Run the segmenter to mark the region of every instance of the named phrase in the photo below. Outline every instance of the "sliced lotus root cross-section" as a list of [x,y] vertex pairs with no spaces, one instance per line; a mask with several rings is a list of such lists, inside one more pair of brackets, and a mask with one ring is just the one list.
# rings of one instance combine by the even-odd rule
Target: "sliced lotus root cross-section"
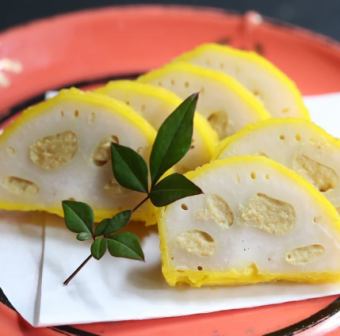
[[[27,109],[6,127],[0,138],[0,209],[21,210],[42,210],[62,215],[61,200],[72,199],[89,203],[93,208],[97,220],[110,216],[123,209],[133,208],[142,199],[143,195],[120,187],[113,179],[110,161],[110,142],[119,143],[140,152],[146,159],[154,139],[155,132],[151,125],[131,108],[112,98],[90,92],[86,93],[76,89],[62,90],[57,96]],[[146,221],[151,224],[155,222],[150,206],[146,206],[135,214],[135,219]]]
[[338,281],[340,277],[340,217],[332,204],[307,181],[294,172],[274,161],[261,156],[240,156],[212,162],[186,175],[203,190],[204,194],[180,200],[162,209],[159,215],[159,231],[160,235],[163,273],[169,285],[173,286],[180,283],[186,283],[192,286],[215,285],[226,285],[275,281],[319,282]]
[[311,122],[300,119],[287,118],[285,119],[271,119],[257,123],[244,129],[222,142],[218,151],[217,159],[221,159],[234,156],[245,155],[261,155],[274,160],[294,170],[312,184],[331,201],[336,208],[340,208],[340,142],[327,133],[322,129]]
[[218,134],[221,139],[235,133],[243,127],[247,125],[270,117],[263,105],[254,95],[233,78],[227,75],[205,68],[187,63],[172,63],[159,69],[154,70],[140,77],[139,81],[162,87],[174,92],[183,99],[195,92],[200,92],[197,108],[198,112],[203,115]]

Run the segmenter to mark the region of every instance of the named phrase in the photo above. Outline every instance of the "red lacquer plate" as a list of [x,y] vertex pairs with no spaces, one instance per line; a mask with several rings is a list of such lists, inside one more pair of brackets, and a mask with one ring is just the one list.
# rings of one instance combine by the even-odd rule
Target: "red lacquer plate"
[[[0,122],[4,121],[27,105],[42,98],[45,91],[71,85],[92,85],[114,78],[134,76],[164,63],[180,53],[204,42],[226,43],[245,49],[253,49],[267,57],[295,80],[303,94],[319,94],[340,91],[340,46],[335,42],[301,29],[261,18],[253,12],[242,16],[214,9],[206,8],[150,6],[129,6],[86,11],[51,18],[9,30],[0,34]],[[184,317],[139,321],[122,322],[35,329],[30,326],[13,310],[0,303],[0,335],[31,335],[38,336],[61,335],[118,335],[123,336],[224,335],[294,335],[340,335],[340,323],[339,319],[340,299],[335,296],[324,298],[249,309],[235,310]]]

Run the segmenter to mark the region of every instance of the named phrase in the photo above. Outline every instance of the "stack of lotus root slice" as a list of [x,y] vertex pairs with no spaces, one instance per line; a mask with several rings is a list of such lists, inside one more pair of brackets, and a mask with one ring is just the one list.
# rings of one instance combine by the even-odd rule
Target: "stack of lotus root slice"
[[174,170],[183,173],[203,190],[203,194],[179,200],[159,210],[147,202],[132,216],[135,220],[158,225],[163,273],[169,286],[185,283],[193,286],[214,285],[232,285],[273,281],[314,282],[338,281],[340,277],[340,195],[339,177],[340,171],[340,142],[311,122],[300,93],[294,83],[270,62],[255,53],[208,43],[179,56],[166,65],[143,75],[137,79],[113,81],[91,91],[82,91],[74,88],[62,90],[54,97],[25,110],[6,127],[0,137],[0,209],[12,211],[44,211],[63,216],[61,201],[67,199],[91,203],[97,221],[126,209],[132,209],[144,196],[120,186],[112,176],[109,149],[112,142],[131,147],[147,160],[158,128],[183,99],[195,92],[200,92],[195,116],[192,144],[186,156],[175,165]]

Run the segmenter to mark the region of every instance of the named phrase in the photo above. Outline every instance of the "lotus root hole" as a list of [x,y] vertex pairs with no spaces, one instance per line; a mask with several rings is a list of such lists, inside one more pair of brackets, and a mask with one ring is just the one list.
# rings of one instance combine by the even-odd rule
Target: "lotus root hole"
[[324,254],[325,250],[325,249],[322,245],[318,244],[312,244],[310,245],[304,246],[296,248],[286,253],[285,258],[286,262],[290,264],[295,266],[304,265],[315,261]]
[[126,189],[120,185],[118,183],[113,177],[109,182],[104,185],[104,190],[109,192],[113,194],[114,195],[119,195],[123,193],[125,191],[126,193]]
[[212,127],[217,133],[220,138],[223,138],[228,135],[228,127],[229,123],[228,116],[224,111],[217,111],[210,114],[207,119],[210,124]]
[[90,125],[94,123],[96,118],[96,114],[93,112],[92,111],[88,117],[88,124],[90,124]]
[[183,210],[188,210],[188,206],[184,203],[183,204],[182,202],[181,207]]
[[7,148],[7,152],[9,155],[13,155],[12,156],[16,154],[16,151],[14,147],[10,146],[8,147]]
[[111,143],[115,143],[119,144],[119,140],[118,136],[114,135],[110,135],[112,136],[105,137],[97,146],[92,156],[92,160],[95,165],[100,167],[103,166],[109,161],[110,157],[110,151]]
[[8,176],[2,181],[1,185],[8,191],[13,194],[20,195],[32,196],[38,193],[39,189],[38,185],[33,182],[29,180],[25,179],[15,176]]
[[268,158],[268,155],[266,153],[262,152],[258,152],[259,157],[260,156],[264,156],[262,157]]
[[290,204],[284,201],[273,198],[265,194],[259,193],[250,198],[245,205],[240,206],[240,214],[241,224],[275,235],[282,235],[288,233],[294,226],[296,222],[296,215],[294,207]]
[[191,254],[198,256],[202,256],[204,257],[213,255],[215,251],[215,243],[213,238],[206,232],[198,230],[190,230],[182,233],[177,236],[176,241],[179,247]]
[[29,156],[31,161],[37,166],[45,170],[51,170],[56,169],[66,164],[72,160],[78,150],[78,137],[74,132],[70,131],[66,131],[53,135],[47,136],[37,140],[36,142],[29,147]]
[[320,192],[326,192],[336,187],[338,181],[338,177],[336,173],[332,168],[314,160],[306,155],[298,155],[295,159],[293,163],[295,169],[300,173],[306,177],[318,188]]
[[220,196],[216,194],[205,195],[205,205],[202,209],[197,212],[196,216],[197,220],[212,221],[218,225],[225,229],[229,228],[234,222],[234,214],[231,208],[227,202]]

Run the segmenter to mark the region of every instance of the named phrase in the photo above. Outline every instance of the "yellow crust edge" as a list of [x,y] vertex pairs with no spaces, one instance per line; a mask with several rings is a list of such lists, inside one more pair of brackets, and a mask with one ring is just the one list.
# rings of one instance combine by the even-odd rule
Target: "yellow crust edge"
[[223,153],[226,150],[232,145],[243,139],[245,137],[252,133],[270,128],[272,127],[289,124],[290,125],[297,124],[301,124],[301,127],[309,128],[322,137],[324,137],[327,141],[335,146],[340,149],[340,141],[335,138],[329,134],[323,129],[312,122],[304,119],[296,118],[274,118],[261,121],[257,122],[246,126],[240,130],[236,133],[222,140],[219,144],[216,150],[216,154],[214,157],[215,160],[219,158]]
[[340,282],[340,272],[336,273],[327,272],[313,273],[311,272],[298,274],[262,273],[258,271],[255,265],[252,265],[247,268],[242,270],[231,270],[227,272],[188,271],[170,271],[167,269],[162,268],[163,274],[169,286],[174,287],[180,284],[187,284],[193,287],[212,286],[226,285],[230,286],[235,285],[242,285],[271,282],[283,282],[306,283],[313,283]]
[[173,105],[176,106],[180,104],[182,100],[174,93],[164,88],[156,86],[146,83],[139,82],[135,80],[116,80],[109,82],[105,85],[94,90],[93,92],[108,95],[111,90],[114,89],[128,90],[130,92],[136,93],[141,95],[150,96],[157,98],[165,102],[169,105]]
[[[76,100],[80,102],[92,104],[106,108],[114,114],[118,114],[132,124],[138,127],[145,136],[151,145],[155,137],[155,131],[149,123],[132,109],[119,101],[97,93],[89,92],[84,92],[75,88],[62,90],[57,96],[30,107],[24,111],[12,122],[6,127],[0,137],[0,144],[5,142],[16,130],[32,119],[44,113],[48,113],[50,108],[65,101]],[[42,204],[26,204],[11,202],[4,200],[0,200],[0,209],[6,210],[29,211],[45,211],[63,217],[63,212],[61,206],[47,207]],[[132,216],[134,220],[145,221],[147,225],[154,224],[156,221],[153,209],[151,205],[144,205],[146,206]],[[114,215],[123,209],[94,209],[95,220],[99,221],[103,219]]]
[[218,83],[223,86],[226,90],[231,91],[246,103],[253,114],[258,120],[262,120],[272,117],[260,101],[247,89],[232,77],[220,72],[184,62],[174,62],[176,63],[171,63],[163,67],[152,71],[139,77],[138,80],[144,83],[149,83],[174,71],[181,71],[185,73],[192,74]]
[[[183,101],[176,94],[164,88],[141,82],[130,80],[109,81],[105,86],[98,88],[93,92],[110,96],[110,91],[113,89],[117,89],[126,90],[132,93],[136,93],[141,95],[153,97],[162,101],[172,108],[174,109]],[[202,140],[203,149],[208,152],[211,160],[216,154],[216,150],[218,143],[218,138],[217,134],[210,125],[209,123],[203,116],[196,112],[194,119],[194,126],[199,136]]]
[[[286,274],[274,273],[266,273],[260,272],[254,264],[242,269],[233,269],[225,271],[207,271],[185,270],[176,270],[171,264],[165,237],[165,224],[163,219],[165,215],[167,207],[165,207],[156,212],[160,241],[160,245],[162,265],[162,272],[167,282],[170,286],[176,286],[177,284],[184,283],[194,287],[200,287],[204,285],[233,285],[257,283],[261,282],[284,281],[311,283],[335,282],[340,281],[340,272],[325,272],[295,273]],[[316,203],[320,204],[324,211],[331,220],[333,229],[340,234],[340,218],[336,210],[329,201],[310,184],[296,173],[277,162],[261,156],[238,156],[220,160],[213,161],[185,174],[191,181],[205,173],[220,167],[232,165],[236,166],[240,164],[244,165],[255,163],[261,163],[273,168],[283,175],[294,181],[298,185],[305,190],[314,198]]]
[[[32,204],[16,203],[4,201],[0,201],[0,210],[28,212],[33,211],[42,211],[53,214],[57,215],[60,217],[64,217],[63,211],[61,206],[47,207],[42,204]],[[142,208],[133,214],[132,220],[145,222],[146,227],[147,226],[156,224],[156,219],[155,210],[151,202],[147,202]],[[122,208],[117,208],[115,209],[94,209],[94,218],[96,223],[106,218],[112,217],[120,211],[127,210]]]
[[9,124],[6,127],[0,137],[0,143],[3,143],[15,130],[35,117],[45,113],[49,113],[50,108],[66,101],[72,101],[76,100],[80,102],[96,105],[99,107],[107,108],[112,114],[120,116],[135,126],[137,126],[146,137],[148,142],[152,143],[156,134],[154,128],[142,117],[132,109],[125,104],[113,98],[93,92],[87,91],[85,92],[75,88],[64,89],[56,96],[32,106],[25,110]]
[[299,117],[307,120],[311,120],[308,110],[303,101],[302,96],[295,82],[291,80],[288,76],[272,63],[268,60],[257,53],[253,51],[248,51],[236,49],[231,47],[212,43],[208,43],[199,46],[191,51],[186,52],[178,57],[174,59],[174,62],[189,62],[193,58],[197,56],[206,51],[213,50],[223,54],[232,55],[245,60],[250,63],[255,63],[266,72],[271,74],[275,78],[292,93],[297,107],[301,115]]

